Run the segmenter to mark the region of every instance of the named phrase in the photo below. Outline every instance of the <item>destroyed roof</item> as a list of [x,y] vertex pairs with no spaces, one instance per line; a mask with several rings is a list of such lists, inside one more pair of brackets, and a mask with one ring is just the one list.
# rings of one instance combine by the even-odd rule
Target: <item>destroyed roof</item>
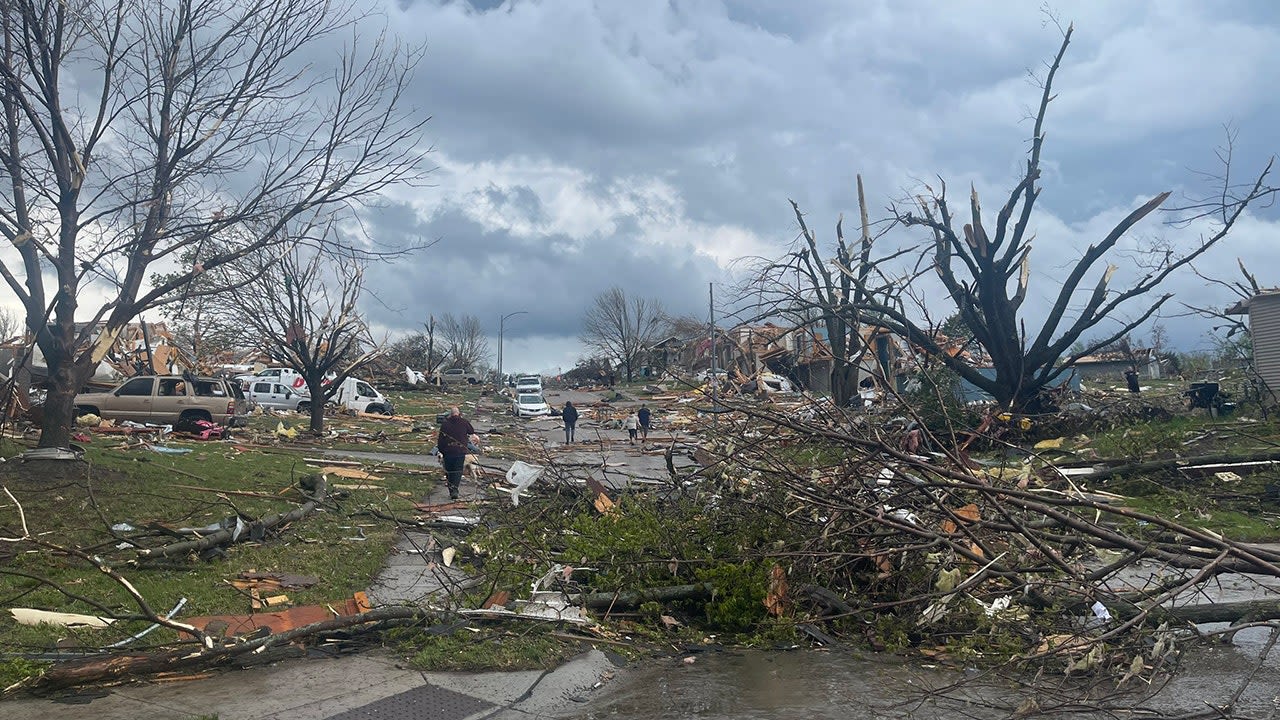
[[1224,310],[1224,314],[1231,315],[1243,315],[1248,313],[1251,304],[1256,300],[1280,296],[1280,288],[1269,288],[1260,291],[1248,298],[1238,301]]
[[1131,356],[1121,351],[1104,351],[1081,357],[1076,360],[1074,364],[1112,363],[1116,362],[1147,361],[1155,355],[1155,348],[1132,348],[1130,352]]

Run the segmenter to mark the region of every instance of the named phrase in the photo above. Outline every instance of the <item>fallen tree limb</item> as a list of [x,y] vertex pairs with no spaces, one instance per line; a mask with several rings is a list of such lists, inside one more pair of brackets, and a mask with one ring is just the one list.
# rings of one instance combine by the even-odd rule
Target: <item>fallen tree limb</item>
[[[143,549],[138,551],[139,560],[143,560],[181,556],[234,542],[237,536],[234,528],[225,528],[196,539],[179,542],[156,548]],[[327,484],[323,475],[317,475],[314,493],[307,502],[288,512],[274,514],[248,524],[240,533],[245,536],[257,535],[259,531],[266,531],[299,520],[314,511],[327,497]]]
[[[1159,615],[1197,624],[1223,622],[1235,622],[1243,620],[1265,620],[1280,619],[1280,599],[1272,600],[1255,600],[1221,603],[1207,603],[1186,605],[1170,608],[1162,608],[1151,611],[1153,615]],[[1121,608],[1118,614],[1122,615],[1131,608]]]
[[586,593],[579,596],[570,596],[571,601],[578,602],[590,609],[608,609],[635,608],[648,601],[661,602],[709,597],[714,589],[709,583],[694,584],[651,588],[630,591]]
[[243,655],[317,634],[391,620],[415,620],[424,621],[435,617],[434,613],[406,606],[394,606],[374,609],[357,615],[343,615],[287,631],[240,643],[216,646],[209,649],[184,649],[142,654],[125,654],[55,665],[25,689],[48,691],[77,686],[121,681],[161,672],[170,672],[199,667],[209,667]]
[[1077,476],[1091,480],[1106,479],[1116,476],[1171,470],[1181,470],[1202,466],[1244,463],[1272,463],[1280,461],[1280,450],[1272,450],[1243,457],[1238,454],[1222,454],[1155,460],[1098,468],[1086,475]]

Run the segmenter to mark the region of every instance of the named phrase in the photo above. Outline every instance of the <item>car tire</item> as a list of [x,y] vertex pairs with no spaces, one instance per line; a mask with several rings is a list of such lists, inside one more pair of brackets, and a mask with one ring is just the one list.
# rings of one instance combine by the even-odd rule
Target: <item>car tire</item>
[[474,385],[478,383],[479,382],[477,379],[473,378],[467,378],[467,383],[470,385]]
[[89,406],[80,406],[76,405],[74,409],[74,413],[75,417],[91,414],[101,416],[97,408]]
[[367,408],[365,412],[372,414],[378,414],[387,416],[391,416],[393,414],[388,407],[380,405],[374,405]]
[[296,412],[308,414],[310,413],[311,405],[309,402],[300,402],[296,408]]

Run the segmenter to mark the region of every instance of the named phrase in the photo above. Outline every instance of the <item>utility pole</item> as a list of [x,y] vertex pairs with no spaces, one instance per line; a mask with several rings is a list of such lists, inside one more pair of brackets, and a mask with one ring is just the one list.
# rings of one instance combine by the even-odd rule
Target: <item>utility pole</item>
[[524,314],[528,314],[527,311],[516,311],[508,314],[500,316],[499,344],[498,353],[498,369],[497,376],[495,383],[497,387],[501,387],[503,376],[503,352],[504,326],[506,320],[516,315]]
[[714,309],[714,284],[709,282],[709,305],[711,362],[708,373],[712,381],[712,423],[714,428],[717,424],[718,409],[718,385],[719,379],[716,372],[718,361],[716,350],[715,318]]

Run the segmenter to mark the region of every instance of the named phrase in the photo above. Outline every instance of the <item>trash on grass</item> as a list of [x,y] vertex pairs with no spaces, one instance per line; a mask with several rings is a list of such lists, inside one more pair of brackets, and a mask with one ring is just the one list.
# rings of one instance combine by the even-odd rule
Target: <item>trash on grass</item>
[[513,487],[507,491],[511,493],[513,506],[518,506],[520,493],[529,487],[541,474],[546,469],[541,466],[533,465],[518,460],[513,462],[506,474],[506,479]]

